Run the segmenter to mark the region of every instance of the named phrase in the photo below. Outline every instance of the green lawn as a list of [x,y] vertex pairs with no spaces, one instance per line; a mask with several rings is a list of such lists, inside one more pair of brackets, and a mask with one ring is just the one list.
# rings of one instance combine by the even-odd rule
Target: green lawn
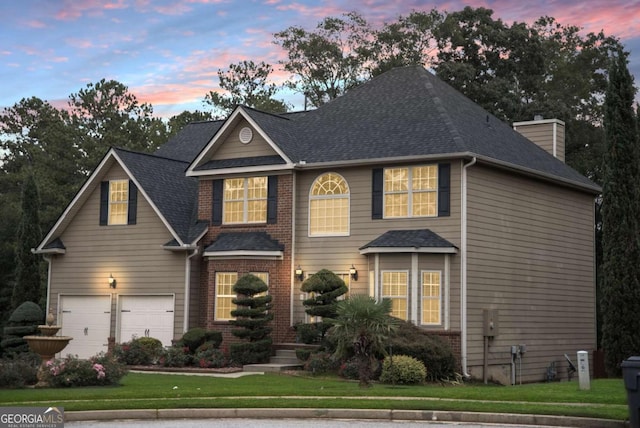
[[252,375],[235,379],[211,377],[138,373],[130,373],[122,380],[122,386],[60,389],[40,389],[0,390],[0,405],[61,406],[67,411],[82,410],[194,408],[355,408],[475,411],[497,413],[501,412],[594,417],[621,420],[628,418],[625,388],[621,379],[604,379],[592,380],[590,391],[580,391],[576,381],[570,382],[529,384],[510,387],[478,384],[457,385],[396,386],[377,384],[368,389],[360,389],[357,383],[333,377],[310,377],[279,374]]

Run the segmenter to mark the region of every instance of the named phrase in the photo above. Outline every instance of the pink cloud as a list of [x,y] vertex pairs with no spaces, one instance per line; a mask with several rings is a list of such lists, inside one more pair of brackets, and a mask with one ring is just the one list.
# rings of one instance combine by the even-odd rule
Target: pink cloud
[[46,24],[43,22],[39,20],[31,20],[26,22],[27,27],[32,28],[46,28]]
[[101,16],[104,10],[124,9],[128,7],[126,0],[117,0],[105,3],[104,1],[98,0],[85,0],[81,1],[69,0],[65,0],[62,7],[55,15],[56,20],[71,21],[76,20],[85,15],[92,16]]
[[73,47],[75,48],[86,49],[91,48],[94,46],[91,40],[87,39],[86,39],[67,38],[69,39],[65,39],[65,41],[68,45]]

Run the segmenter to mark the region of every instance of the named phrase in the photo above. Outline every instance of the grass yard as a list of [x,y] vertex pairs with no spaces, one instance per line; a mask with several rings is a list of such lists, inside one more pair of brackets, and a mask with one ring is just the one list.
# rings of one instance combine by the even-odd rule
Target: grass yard
[[236,378],[140,373],[129,373],[118,387],[87,387],[83,388],[0,390],[0,405],[21,406],[62,406],[66,411],[83,410],[197,408],[350,408],[475,411],[497,413],[523,413],[591,417],[621,420],[628,419],[625,388],[621,379],[592,379],[590,391],[579,390],[577,381],[571,382],[529,384],[508,387],[482,384],[452,385],[396,386],[377,384],[368,389],[361,389],[356,381],[348,381],[335,377],[314,377],[277,374],[252,375]]

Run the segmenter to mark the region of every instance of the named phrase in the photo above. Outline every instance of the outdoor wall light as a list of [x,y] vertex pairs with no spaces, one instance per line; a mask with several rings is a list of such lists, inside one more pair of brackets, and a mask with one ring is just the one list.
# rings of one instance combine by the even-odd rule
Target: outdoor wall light
[[298,266],[295,270],[295,275],[298,279],[298,280],[302,281],[303,279],[303,271],[299,264]]
[[109,287],[115,290],[117,282],[115,278],[114,278],[111,273],[108,279]]
[[358,273],[356,269],[353,264],[352,265],[349,270],[349,273],[351,277],[354,281],[357,281],[358,279]]

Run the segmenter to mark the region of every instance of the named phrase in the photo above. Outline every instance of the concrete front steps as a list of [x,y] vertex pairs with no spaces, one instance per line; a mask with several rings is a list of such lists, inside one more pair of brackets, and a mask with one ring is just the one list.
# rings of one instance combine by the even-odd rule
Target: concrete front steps
[[309,345],[295,344],[278,344],[274,346],[275,350],[275,355],[271,357],[269,363],[244,365],[243,367],[243,371],[250,372],[277,372],[285,370],[298,370],[302,368],[304,364],[297,359],[295,350],[309,347]]

